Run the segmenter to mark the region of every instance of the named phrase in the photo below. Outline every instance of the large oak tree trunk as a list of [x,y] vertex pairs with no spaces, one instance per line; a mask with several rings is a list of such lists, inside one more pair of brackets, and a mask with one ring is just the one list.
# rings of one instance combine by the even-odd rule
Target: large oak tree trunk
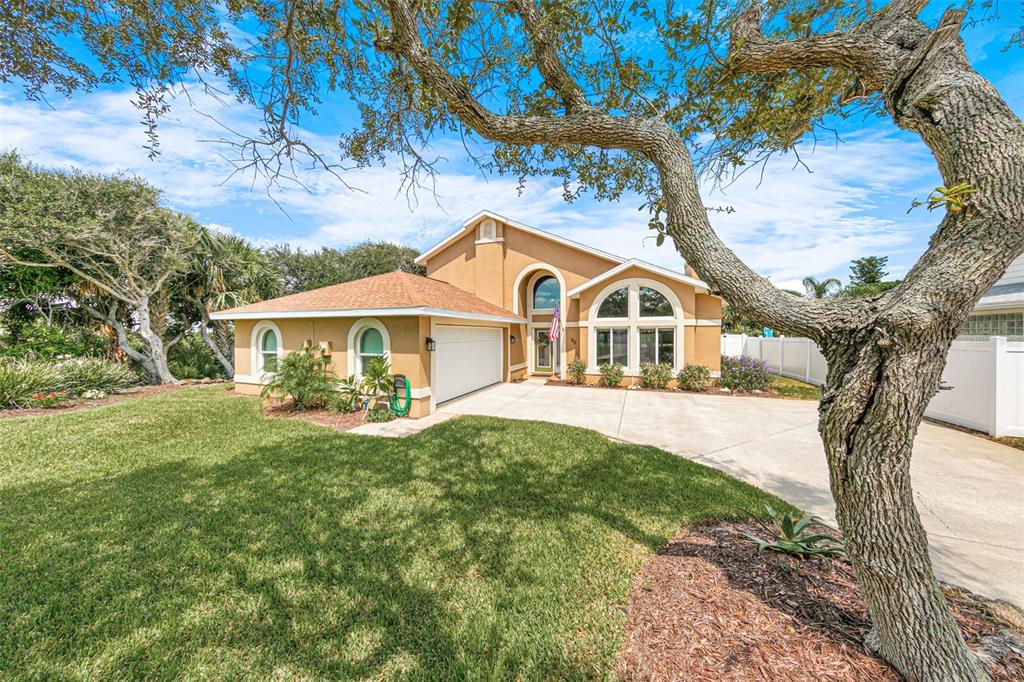
[[948,332],[922,339],[902,340],[876,330],[863,330],[827,344],[824,349],[829,365],[828,387],[821,402],[819,428],[826,453],[839,523],[845,534],[848,552],[870,612],[873,627],[867,643],[910,680],[983,680],[989,678],[980,662],[966,647],[933,574],[925,532],[913,500],[910,471],[912,445],[925,408],[938,386],[952,334]]

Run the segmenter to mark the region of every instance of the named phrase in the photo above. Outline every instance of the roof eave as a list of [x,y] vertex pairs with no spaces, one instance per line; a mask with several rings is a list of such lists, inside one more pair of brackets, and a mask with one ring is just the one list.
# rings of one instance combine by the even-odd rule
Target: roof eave
[[617,275],[627,270],[631,267],[634,267],[667,277],[692,286],[700,293],[718,297],[716,294],[711,293],[709,285],[704,281],[679,273],[634,258],[628,260],[613,268],[589,280],[567,292],[567,298],[575,298],[585,291],[605,281],[613,279]]
[[424,316],[508,323],[524,323],[526,318],[510,315],[498,315],[441,309],[427,306],[411,306],[412,307],[376,308],[321,309],[284,311],[262,311],[228,310],[211,313],[210,318],[216,320],[251,320],[274,319],[318,318]]
[[413,260],[415,264],[421,265],[453,241],[461,237],[467,228],[482,218],[488,217],[514,228],[564,245],[577,250],[620,264],[626,260],[619,256],[593,248],[566,238],[523,224],[491,211],[485,209],[480,211],[464,222],[460,228]]

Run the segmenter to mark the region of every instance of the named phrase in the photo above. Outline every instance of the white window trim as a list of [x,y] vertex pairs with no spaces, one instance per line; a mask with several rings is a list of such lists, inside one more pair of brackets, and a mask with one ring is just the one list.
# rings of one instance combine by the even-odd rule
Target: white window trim
[[360,356],[358,345],[361,333],[370,327],[380,332],[383,342],[383,356],[390,361],[391,354],[390,337],[387,329],[383,323],[377,318],[368,317],[357,320],[351,327],[348,334],[346,351],[347,363],[347,376],[355,374],[358,378],[362,376],[358,360]]
[[[597,328],[628,328],[628,362],[624,367],[626,376],[635,376],[639,374],[639,328],[675,328],[673,371],[678,371],[683,366],[685,340],[684,331],[685,323],[683,306],[678,296],[670,287],[658,281],[645,278],[631,278],[611,282],[602,288],[590,306],[586,325],[588,329],[588,373],[598,373],[596,354],[597,349],[596,332]],[[649,287],[665,295],[671,304],[674,312],[673,316],[639,317],[639,290],[641,286]],[[597,315],[601,305],[610,294],[624,287],[628,289],[628,318],[598,318]]]
[[277,357],[279,362],[284,358],[284,340],[279,328],[272,320],[262,320],[254,326],[251,338],[251,375],[257,379],[257,383],[262,383],[263,378],[274,373],[264,371],[264,360],[262,348],[262,337],[266,331],[273,331],[277,339]]
[[[535,372],[534,361],[534,344],[532,327],[546,323],[533,323],[532,316],[533,312],[544,313],[553,313],[553,309],[545,311],[533,311],[533,305],[532,286],[539,277],[551,274],[558,280],[560,288],[560,296],[559,307],[561,314],[563,326],[567,326],[564,322],[567,310],[566,285],[565,279],[560,270],[547,263],[537,262],[524,267],[516,278],[512,291],[512,308],[514,314],[519,315],[520,293],[524,280],[528,280],[526,303],[526,355],[529,373]],[[565,379],[566,355],[566,336],[563,332],[559,337],[557,350],[558,356],[558,369],[557,374],[560,378]]]

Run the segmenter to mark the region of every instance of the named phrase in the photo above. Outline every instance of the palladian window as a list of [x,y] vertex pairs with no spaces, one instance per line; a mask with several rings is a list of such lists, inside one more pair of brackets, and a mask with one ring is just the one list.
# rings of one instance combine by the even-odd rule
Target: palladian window
[[615,291],[608,295],[602,303],[598,311],[598,318],[626,318],[629,316],[628,305],[628,288],[624,287]]

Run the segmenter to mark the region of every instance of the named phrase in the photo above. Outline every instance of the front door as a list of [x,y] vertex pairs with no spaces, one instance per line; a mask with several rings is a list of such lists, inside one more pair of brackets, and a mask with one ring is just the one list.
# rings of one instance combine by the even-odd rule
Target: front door
[[553,372],[553,345],[546,329],[534,329],[534,347],[535,351],[534,364],[534,371],[539,372]]

